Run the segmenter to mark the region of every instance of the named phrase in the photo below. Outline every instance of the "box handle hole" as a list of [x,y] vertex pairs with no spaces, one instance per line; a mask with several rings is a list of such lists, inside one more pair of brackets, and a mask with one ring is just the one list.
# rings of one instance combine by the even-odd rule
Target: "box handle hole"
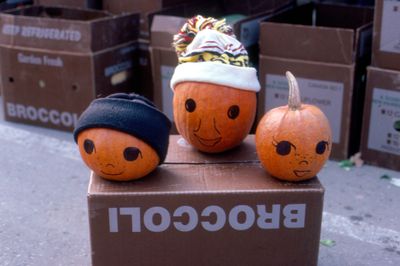
[[9,77],[9,82],[12,83],[14,82],[14,78],[13,77]]
[[41,80],[40,79],[38,83],[40,88],[45,88],[46,86],[46,85],[45,81]]
[[78,91],[79,90],[79,86],[76,84],[72,84],[72,91]]
[[113,75],[112,74],[111,80],[111,84],[114,86],[120,84],[124,82],[128,79],[128,71],[124,70],[126,71],[122,71],[117,73]]

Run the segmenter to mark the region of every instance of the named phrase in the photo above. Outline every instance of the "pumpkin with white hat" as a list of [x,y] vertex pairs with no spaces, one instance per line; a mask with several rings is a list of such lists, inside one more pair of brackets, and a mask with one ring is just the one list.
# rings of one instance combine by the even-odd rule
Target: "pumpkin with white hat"
[[188,20],[178,34],[174,36],[174,45],[178,56],[179,64],[176,68],[171,80],[171,87],[174,93],[173,105],[174,119],[179,133],[192,145],[201,151],[211,153],[223,152],[239,145],[248,134],[254,121],[257,103],[256,93],[260,90],[260,86],[255,68],[249,66],[249,62],[247,52],[244,47],[235,37],[231,26],[225,24],[225,20],[217,20],[213,18],[205,18],[201,16],[197,16]]

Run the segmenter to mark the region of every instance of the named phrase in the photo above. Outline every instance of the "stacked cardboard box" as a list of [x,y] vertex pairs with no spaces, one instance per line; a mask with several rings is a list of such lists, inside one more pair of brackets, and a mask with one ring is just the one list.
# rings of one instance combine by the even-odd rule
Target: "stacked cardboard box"
[[364,160],[369,163],[380,166],[391,168],[400,171],[400,61],[400,1],[377,0],[375,9],[373,41],[372,66],[368,68],[367,83],[363,126],[362,145],[362,155]]
[[252,3],[245,1],[225,1],[221,2],[186,5],[173,8],[155,13],[152,21],[151,32],[151,54],[154,90],[153,97],[155,104],[167,114],[171,121],[173,121],[172,101],[173,95],[169,85],[173,73],[178,61],[174,48],[172,47],[173,35],[177,33],[187,20],[189,18],[199,14],[207,17],[226,18],[228,23],[232,25],[236,36],[246,48],[248,52],[252,66],[257,68],[258,64],[258,50],[259,22],[267,19],[278,10],[286,9],[293,5],[293,1],[285,0],[279,0],[275,1],[256,1]]
[[149,40],[150,36],[150,25],[149,16],[151,13],[159,11],[163,9],[186,3],[196,1],[194,0],[137,0],[133,1],[121,0],[102,0],[102,6],[104,10],[117,14],[129,12],[138,13],[140,14],[140,38],[144,40]]
[[[120,91],[133,91],[135,72],[137,61],[137,43],[139,19],[137,14],[132,14],[113,16],[105,12],[99,11],[58,7],[33,6],[9,11],[0,15],[0,29],[1,86],[6,120],[19,122],[66,130],[72,130],[79,115],[93,99]],[[120,31],[128,27],[131,31]]]
[[340,5],[322,4],[315,4],[311,3],[276,15],[267,22],[261,23],[260,42],[260,70],[259,75],[262,88],[259,97],[259,117],[272,108],[287,104],[288,88],[285,72],[289,70],[296,76],[299,83],[303,103],[315,104],[327,115],[331,125],[333,136],[333,145],[331,157],[337,159],[344,159],[351,155],[359,150],[363,104],[364,100],[364,78],[366,67],[370,61],[373,9]]
[[258,162],[255,150],[254,136],[250,136],[236,149],[222,154],[206,155],[195,150],[178,136],[171,136],[169,150],[165,163],[149,175],[140,180],[129,182],[111,182],[91,174],[88,192],[88,201],[92,256],[92,265],[273,265],[317,265],[322,215],[324,190],[317,178],[308,181],[297,183],[282,182],[269,176]]

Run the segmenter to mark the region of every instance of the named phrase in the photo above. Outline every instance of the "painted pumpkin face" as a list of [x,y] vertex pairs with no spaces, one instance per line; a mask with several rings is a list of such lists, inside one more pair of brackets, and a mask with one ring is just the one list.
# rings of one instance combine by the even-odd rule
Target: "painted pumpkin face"
[[140,178],[148,174],[156,168],[159,163],[159,158],[155,150],[141,140],[130,135],[119,131],[105,128],[91,128],[83,131],[79,134],[77,140],[81,156],[88,167],[94,171],[98,175],[106,179],[120,181],[126,181]]
[[289,92],[289,105],[280,107],[273,109],[266,113],[259,123],[256,132],[256,146],[258,155],[261,162],[265,169],[272,175],[282,180],[297,181],[309,179],[315,176],[320,170],[330,155],[331,149],[331,132],[329,123],[326,117],[318,107],[311,105],[302,104],[299,102],[300,96],[298,95],[298,102],[294,105],[290,98],[293,93]]
[[221,152],[232,148],[240,144],[249,132],[255,117],[256,107],[256,96],[255,92],[236,89],[225,86],[206,83],[194,82],[183,82],[176,85],[174,92],[173,107],[174,117],[179,133],[192,145],[201,151],[212,153]]

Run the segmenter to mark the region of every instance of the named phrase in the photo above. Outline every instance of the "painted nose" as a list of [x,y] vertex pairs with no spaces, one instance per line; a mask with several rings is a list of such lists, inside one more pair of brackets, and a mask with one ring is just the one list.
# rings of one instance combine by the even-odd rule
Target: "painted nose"
[[[211,119],[200,119],[197,127],[194,131],[195,133],[199,133],[202,135],[212,135],[211,132],[216,133],[218,136],[222,134],[220,132],[218,129],[216,120],[214,117]],[[202,133],[204,134],[201,134]]]
[[310,163],[306,160],[301,160],[299,163],[299,165],[307,165]]

